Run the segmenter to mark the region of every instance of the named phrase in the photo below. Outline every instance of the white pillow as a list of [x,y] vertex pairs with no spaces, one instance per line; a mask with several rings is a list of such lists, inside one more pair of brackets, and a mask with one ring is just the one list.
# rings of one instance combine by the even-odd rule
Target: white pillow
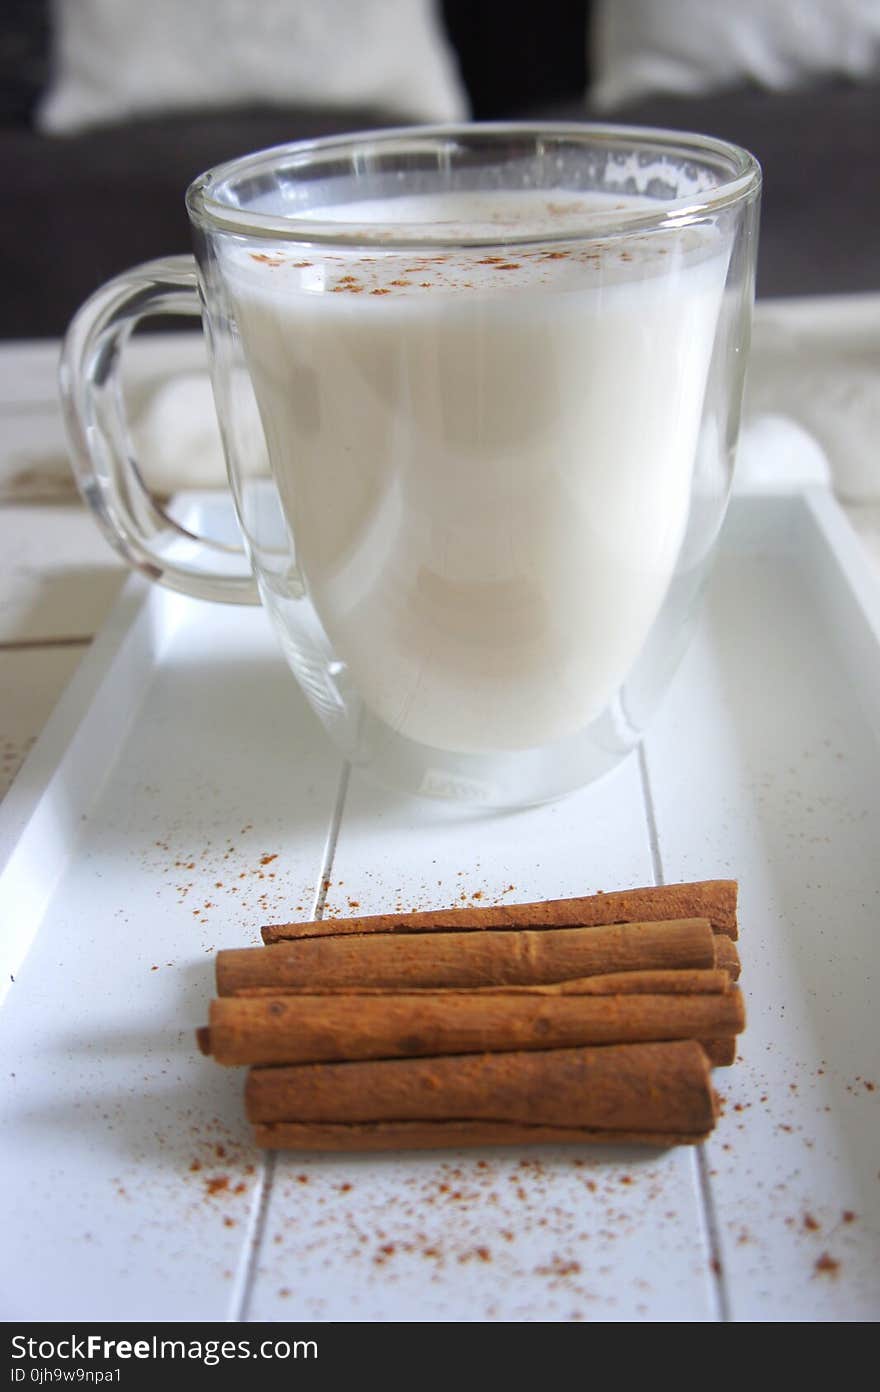
[[467,117],[467,101],[452,49],[447,42],[433,0],[53,0],[53,77],[37,115],[38,127],[47,132],[68,133],[99,124],[168,111],[259,103],[305,107],[371,108],[416,121],[454,121]]
[[591,59],[595,78],[587,97],[597,110],[609,110],[629,100],[654,93],[699,94],[750,82],[773,90],[799,86],[823,74],[862,79],[880,70],[880,4],[875,0],[779,0],[598,0],[594,14]]

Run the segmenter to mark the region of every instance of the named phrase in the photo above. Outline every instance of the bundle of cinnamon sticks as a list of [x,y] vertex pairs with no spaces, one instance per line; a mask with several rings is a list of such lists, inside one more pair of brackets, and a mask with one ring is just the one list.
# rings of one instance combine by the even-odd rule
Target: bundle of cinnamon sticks
[[636,1141],[664,1145],[702,1140],[717,1118],[709,1069],[734,1062],[737,1034],[745,1027],[739,973],[736,881],[709,881],[534,903],[280,924],[263,929],[264,947],[220,951],[216,960],[218,997],[211,1002],[209,1025],[197,1033],[200,1049],[224,1065],[247,1065],[246,1108],[260,1146],[307,1150],[378,1150],[546,1141]]

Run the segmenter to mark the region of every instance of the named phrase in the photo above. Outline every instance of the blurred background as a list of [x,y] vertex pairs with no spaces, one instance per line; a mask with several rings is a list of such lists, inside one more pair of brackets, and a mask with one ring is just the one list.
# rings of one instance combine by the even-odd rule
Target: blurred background
[[221,160],[283,141],[404,122],[541,117],[578,121],[596,119],[698,130],[735,140],[755,152],[765,169],[765,194],[758,282],[759,297],[880,290],[878,146],[880,123],[880,0],[554,0],[158,0],[5,0],[0,9],[0,250],[5,273],[0,308],[0,338],[58,336],[81,301],[108,277],[134,263],[190,247],[183,196],[190,179]]

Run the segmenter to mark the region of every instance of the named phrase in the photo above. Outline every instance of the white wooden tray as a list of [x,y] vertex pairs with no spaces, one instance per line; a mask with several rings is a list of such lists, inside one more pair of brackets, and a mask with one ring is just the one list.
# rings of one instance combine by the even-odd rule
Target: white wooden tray
[[[644,749],[599,784],[548,808],[495,816],[396,799],[346,775],[279,656],[264,614],[192,603],[133,580],[14,784],[0,815],[4,1003],[0,1011],[3,1111],[0,1187],[4,1200],[0,1317],[41,1319],[666,1320],[873,1320],[880,1311],[880,1047],[877,1020],[880,602],[855,540],[830,497],[821,494],[735,499],[703,621]],[[700,1150],[540,1149],[378,1157],[264,1156],[252,1148],[242,1114],[242,1078],[197,1054],[192,1031],[206,1019],[215,949],[257,941],[260,923],[314,912],[326,878],[328,912],[360,912],[579,894],[647,883],[729,875],[741,880],[742,952],[749,1021],[737,1067],[715,1073],[726,1106],[712,1142]]]

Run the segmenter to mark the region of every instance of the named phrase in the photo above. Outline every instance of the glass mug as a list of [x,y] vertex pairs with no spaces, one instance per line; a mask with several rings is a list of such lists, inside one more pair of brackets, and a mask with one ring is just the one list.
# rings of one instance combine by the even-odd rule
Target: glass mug
[[[110,540],[135,569],[189,596],[264,604],[304,693],[346,758],[405,791],[502,808],[552,799],[603,774],[633,747],[681,654],[728,500],[739,421],[753,294],[761,170],[747,151],[705,136],[619,127],[479,124],[384,131],[288,145],[237,159],[200,176],[186,192],[196,254],[148,263],[103,286],[81,309],[68,330],[62,362],[62,393],[78,484]],[[181,556],[182,531],[147,492],[133,458],[117,380],[120,353],[134,324],[144,315],[197,312],[199,300],[209,347],[213,391],[249,573],[230,573],[229,556],[205,542]]]

